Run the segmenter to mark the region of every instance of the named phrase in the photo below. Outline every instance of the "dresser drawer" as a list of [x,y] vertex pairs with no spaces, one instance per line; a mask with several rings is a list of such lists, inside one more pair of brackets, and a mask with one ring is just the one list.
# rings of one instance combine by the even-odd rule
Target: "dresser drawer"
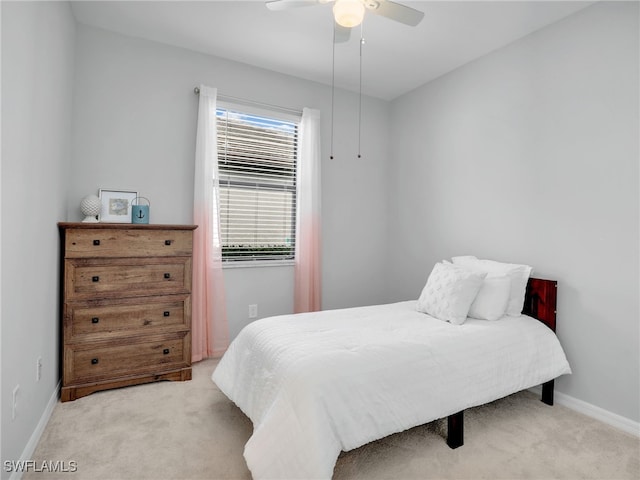
[[121,336],[142,335],[157,333],[168,330],[188,329],[189,325],[191,302],[189,295],[172,295],[159,297],[140,297],[121,300],[96,300],[67,303],[64,307],[64,330],[66,342],[75,342],[92,341]]
[[99,344],[65,345],[65,365],[63,375],[63,382],[64,386],[80,382],[98,381],[111,378],[139,375],[147,373],[159,372],[186,367],[190,365],[190,334],[184,332],[169,336],[153,338],[149,337],[143,341],[120,345]]
[[111,257],[175,256],[190,256],[192,252],[192,230],[156,230],[122,229],[84,228],[82,229],[71,229],[66,232],[65,239],[65,258],[72,258]]
[[157,257],[152,258],[76,259],[65,259],[65,280],[67,301],[83,299],[146,296],[170,294],[190,293],[191,285],[191,257],[173,257],[167,258]]

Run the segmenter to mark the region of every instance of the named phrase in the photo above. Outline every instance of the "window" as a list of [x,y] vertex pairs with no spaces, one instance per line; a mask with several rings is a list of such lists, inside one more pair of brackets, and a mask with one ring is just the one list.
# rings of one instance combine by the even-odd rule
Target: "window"
[[285,118],[278,114],[258,114],[223,104],[217,111],[217,127],[222,255],[223,261],[230,262],[265,260],[290,260],[294,259],[296,223],[296,168],[298,129],[299,120],[291,117]]

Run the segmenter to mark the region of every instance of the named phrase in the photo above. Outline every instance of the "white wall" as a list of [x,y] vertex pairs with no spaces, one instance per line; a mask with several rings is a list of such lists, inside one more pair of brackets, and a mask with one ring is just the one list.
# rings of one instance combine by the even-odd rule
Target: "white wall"
[[416,298],[436,260],[466,254],[533,265],[535,276],[559,280],[558,333],[575,373],[556,382],[559,391],[632,420],[640,421],[639,296],[639,184],[638,3],[602,2],[450,73],[396,100],[392,106],[391,124],[394,149],[390,226],[397,236],[390,254],[393,298]]
[[[192,89],[201,83],[216,87],[221,94],[297,109],[312,107],[320,109],[322,117],[323,303],[324,308],[384,302],[386,293],[385,266],[380,253],[387,250],[387,237],[385,221],[389,104],[383,101],[365,97],[363,105],[363,159],[357,160],[357,95],[343,91],[336,92],[335,160],[329,160],[331,90],[326,86],[238,63],[152,42],[79,25],[77,31],[77,72],[74,105],[74,136],[68,214],[73,221],[81,218],[78,206],[82,197],[101,188],[136,190],[151,200],[150,216],[152,223],[191,223],[192,216],[195,133],[198,100]],[[293,267],[288,267],[229,269],[225,271],[230,329],[233,336],[248,322],[248,304],[258,304],[259,317],[293,312]]]
[[[2,311],[1,379],[2,415],[2,460],[19,460],[58,385],[59,377],[59,315],[58,304],[59,268],[59,248],[57,222],[65,219],[71,139],[71,113],[73,82],[75,23],[68,4],[56,2],[1,2],[2,16]],[[20,384],[17,417],[12,421],[11,403],[12,389]],[[43,358],[42,379],[36,383],[36,363],[38,356]],[[10,474],[2,468],[2,479]]]

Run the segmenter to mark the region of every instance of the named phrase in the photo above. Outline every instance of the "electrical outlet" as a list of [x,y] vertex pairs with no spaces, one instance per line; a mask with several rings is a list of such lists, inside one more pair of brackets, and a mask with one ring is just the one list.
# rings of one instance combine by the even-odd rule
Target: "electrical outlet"
[[17,414],[18,404],[18,395],[20,387],[19,385],[16,385],[13,390],[12,395],[12,420],[16,419]]
[[258,308],[257,304],[250,304],[249,307],[249,318],[257,318],[258,312],[257,308]]
[[42,376],[42,357],[38,357],[37,359],[36,372],[36,382],[38,382],[41,380]]

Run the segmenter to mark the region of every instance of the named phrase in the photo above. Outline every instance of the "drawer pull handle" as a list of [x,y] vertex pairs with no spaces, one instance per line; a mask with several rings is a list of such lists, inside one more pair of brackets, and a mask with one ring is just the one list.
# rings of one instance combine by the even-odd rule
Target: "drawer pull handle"
[[167,348],[166,347],[163,351],[163,354],[166,355],[170,353],[170,350]]
[[99,282],[99,276],[93,276],[92,278],[92,282]]
[[169,317],[170,315],[170,311],[164,311],[163,314],[164,317]]
[[93,239],[93,245],[96,246],[100,246],[100,241],[99,239],[95,239],[94,241]]
[[170,273],[164,273],[164,278],[166,279],[170,279],[171,276]]
[[92,359],[91,360],[91,364],[94,365],[98,364],[99,362],[98,358],[94,358]]
[[99,323],[99,317],[93,317],[91,320],[92,324],[95,324]]
[[172,244],[172,240],[165,240],[164,244],[166,245],[164,246],[170,246]]

